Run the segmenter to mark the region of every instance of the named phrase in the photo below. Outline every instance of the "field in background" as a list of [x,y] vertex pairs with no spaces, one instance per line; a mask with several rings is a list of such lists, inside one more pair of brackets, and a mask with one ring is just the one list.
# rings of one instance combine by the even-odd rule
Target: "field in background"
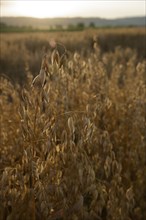
[[[1,50],[0,69],[0,73],[4,73],[14,80],[19,80],[20,83],[25,79],[26,68],[28,68],[33,75],[37,74],[40,67],[42,56],[45,52],[50,52],[54,49],[50,46],[55,41],[63,44],[68,52],[69,58],[71,53],[78,52],[85,57],[89,57],[93,50],[94,41],[97,41],[102,53],[110,52],[111,53],[118,49],[118,46],[124,49],[128,48],[134,50],[132,51],[137,52],[137,58],[139,61],[146,57],[146,29],[142,28],[128,28],[114,29],[110,28],[110,29],[87,30],[80,32],[69,32],[47,33],[21,33],[1,34]],[[124,62],[125,57],[122,61]]]
[[[0,71],[1,75],[0,88],[1,141],[0,148],[0,220],[14,220],[18,219],[25,220],[68,220],[142,220],[146,219],[146,97],[146,60],[145,43],[146,33],[144,29],[123,29],[117,29],[75,32],[8,34],[1,34],[1,44]],[[41,67],[43,75],[38,75]]]

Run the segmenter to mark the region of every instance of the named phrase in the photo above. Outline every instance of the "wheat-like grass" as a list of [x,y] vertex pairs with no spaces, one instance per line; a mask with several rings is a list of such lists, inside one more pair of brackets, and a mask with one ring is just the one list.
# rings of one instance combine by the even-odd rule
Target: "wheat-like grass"
[[122,220],[142,220],[146,218],[146,203],[145,199],[146,185],[146,122],[146,88],[145,73],[146,61],[138,59],[135,52],[131,49],[117,48],[114,52],[104,53],[96,41],[93,50],[88,55],[77,51],[73,53],[66,51],[63,46],[54,48],[53,52],[46,55],[42,58],[41,70],[35,78],[27,71],[25,84],[23,86],[11,82],[8,77],[1,76],[0,104],[1,108],[1,129],[0,186],[0,218],[9,220],[20,219],[36,219],[83,220],[92,219],[113,220],[117,219]]

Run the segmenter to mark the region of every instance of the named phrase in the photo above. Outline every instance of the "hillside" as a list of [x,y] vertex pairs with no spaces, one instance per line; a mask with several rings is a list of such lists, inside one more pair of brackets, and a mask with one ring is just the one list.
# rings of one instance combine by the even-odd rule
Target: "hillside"
[[92,23],[93,24],[97,27],[102,27],[111,26],[115,27],[116,26],[146,26],[146,17],[132,17],[113,19],[107,19],[95,17],[85,18],[81,17],[69,18],[49,18],[41,19],[29,17],[1,17],[1,23],[5,23],[6,25],[19,26],[31,26],[34,28],[44,28],[53,27],[58,25],[65,26],[72,25],[76,25],[80,23],[82,23],[86,26],[88,26]]

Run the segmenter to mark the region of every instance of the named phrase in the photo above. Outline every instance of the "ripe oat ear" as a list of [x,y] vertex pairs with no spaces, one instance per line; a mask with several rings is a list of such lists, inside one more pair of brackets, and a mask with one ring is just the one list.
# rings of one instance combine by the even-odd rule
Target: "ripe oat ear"
[[31,87],[32,86],[34,86],[40,88],[44,87],[44,86],[46,82],[46,78],[49,73],[49,69],[48,58],[47,54],[44,54],[43,58],[42,59],[41,68],[38,75],[33,79]]
[[45,84],[46,77],[46,73],[44,69],[41,69],[39,74],[33,79],[32,86],[40,88],[43,88]]
[[59,53],[57,49],[53,49],[55,50],[53,51],[51,57],[51,61],[52,65],[56,62],[58,65],[60,62],[60,57]]
[[41,69],[43,69],[47,72],[45,73],[49,72],[48,62],[48,58],[47,54],[44,54],[43,59],[42,57]]
[[57,42],[56,47],[53,51],[51,57],[51,61],[52,65],[55,63],[57,63],[59,67],[62,65],[66,57],[67,52],[65,46],[63,44],[59,43],[58,44]]

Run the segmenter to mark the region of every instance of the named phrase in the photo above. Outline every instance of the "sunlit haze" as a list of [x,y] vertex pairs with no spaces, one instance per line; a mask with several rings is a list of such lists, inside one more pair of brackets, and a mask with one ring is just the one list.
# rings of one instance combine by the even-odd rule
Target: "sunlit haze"
[[90,0],[86,1],[79,1],[75,0],[73,1],[67,0],[61,1],[47,1],[19,0],[1,0],[1,16],[23,16],[40,18],[65,17],[90,17],[113,18],[123,17],[138,16],[144,16],[145,14],[145,0],[121,0],[123,1],[117,0],[118,1],[112,0],[114,1],[107,0],[97,1],[99,0],[93,1]]

